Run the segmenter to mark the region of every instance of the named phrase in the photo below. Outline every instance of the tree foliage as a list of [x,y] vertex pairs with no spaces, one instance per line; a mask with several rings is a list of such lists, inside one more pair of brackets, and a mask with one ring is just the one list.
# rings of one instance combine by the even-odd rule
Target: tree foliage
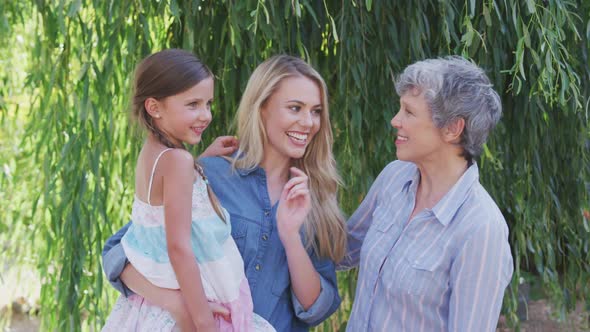
[[[349,213],[354,210],[381,169],[396,156],[389,121],[399,106],[391,78],[415,60],[452,54],[464,55],[484,67],[503,99],[504,115],[480,159],[481,181],[499,205],[510,226],[510,241],[517,268],[503,308],[512,322],[516,321],[517,286],[524,271],[539,276],[555,301],[566,309],[580,299],[590,299],[590,221],[582,216],[589,203],[589,68],[590,6],[587,1],[547,0],[392,1],[348,0],[235,1],[163,0],[105,1],[101,0],[36,0],[31,3],[0,2],[0,40],[11,46],[19,35],[27,40],[24,86],[28,100],[16,100],[12,73],[7,65],[0,72],[0,118],[5,129],[18,121],[25,129],[11,131],[18,139],[18,149],[1,148],[0,198],[11,201],[10,207],[0,209],[0,220],[27,241],[14,245],[14,252],[35,248],[37,267],[43,276],[42,301],[44,330],[74,330],[100,327],[109,311],[114,293],[105,286],[100,263],[101,247],[107,237],[128,220],[132,195],[134,162],[142,140],[129,129],[127,113],[133,67],[148,53],[172,46],[193,50],[217,75],[214,118],[206,140],[229,132],[241,93],[253,68],[272,54],[289,53],[306,58],[323,75],[329,87],[335,154],[346,184],[340,194],[342,206]],[[354,293],[355,274],[340,274],[341,291],[345,300],[339,312],[317,330],[335,330],[345,325]],[[9,64],[18,61],[6,46],[0,46],[0,52]],[[0,137],[1,144],[14,144],[16,140]]]

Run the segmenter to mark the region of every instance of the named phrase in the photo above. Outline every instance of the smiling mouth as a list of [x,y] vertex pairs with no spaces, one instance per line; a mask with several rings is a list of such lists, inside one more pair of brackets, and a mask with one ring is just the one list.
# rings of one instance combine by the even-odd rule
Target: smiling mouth
[[309,135],[307,134],[298,133],[292,132],[286,132],[286,135],[291,138],[297,141],[302,143],[306,142]]
[[206,128],[205,126],[201,127],[191,127],[191,128],[195,133],[200,135],[201,134],[203,133]]
[[409,138],[404,136],[398,135],[397,134],[397,139],[401,141],[407,141],[408,139]]

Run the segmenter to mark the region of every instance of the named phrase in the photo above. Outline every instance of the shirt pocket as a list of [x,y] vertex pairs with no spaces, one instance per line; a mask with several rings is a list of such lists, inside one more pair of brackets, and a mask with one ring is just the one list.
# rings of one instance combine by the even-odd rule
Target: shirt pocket
[[231,235],[234,240],[239,251],[242,256],[244,256],[245,246],[248,227],[247,221],[244,220],[240,217],[235,215],[231,215]]
[[284,248],[280,248],[278,252],[278,261],[277,268],[273,277],[274,281],[272,287],[272,292],[275,296],[279,297],[284,298],[288,297],[288,292],[290,284],[290,278],[286,255]]
[[447,292],[449,288],[449,266],[446,262],[442,254],[440,249],[434,249],[431,251],[417,255],[408,255],[404,258],[404,262],[407,272],[401,283],[405,289],[401,290],[411,294],[423,296],[426,300],[428,298],[435,299],[440,299],[441,294]]

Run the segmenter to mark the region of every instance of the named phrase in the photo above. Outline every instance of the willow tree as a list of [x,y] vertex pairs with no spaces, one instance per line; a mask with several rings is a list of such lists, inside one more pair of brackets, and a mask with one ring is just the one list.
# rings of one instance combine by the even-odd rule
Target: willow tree
[[[590,8],[589,2],[557,0],[372,1],[296,0],[281,2],[257,0],[231,1],[166,0],[156,1],[37,0],[30,4],[0,3],[2,40],[13,41],[21,30],[29,42],[25,84],[28,102],[1,102],[3,120],[18,108],[27,130],[18,136],[19,148],[0,161],[20,167],[21,176],[0,176],[4,198],[9,191],[14,205],[25,209],[0,209],[0,220],[9,220],[12,230],[26,229],[16,247],[37,252],[37,267],[43,276],[42,299],[43,329],[72,330],[100,327],[113,302],[114,292],[104,285],[100,262],[101,245],[112,232],[128,221],[133,188],[133,168],[141,139],[129,130],[127,114],[131,74],[136,63],[150,52],[169,47],[189,48],[211,67],[217,78],[214,119],[208,138],[232,132],[232,121],[242,89],[255,66],[270,55],[283,52],[301,56],[313,64],[328,82],[337,160],[346,184],[339,194],[343,208],[350,214],[359,203],[380,170],[396,156],[389,121],[399,106],[391,79],[405,66],[419,59],[454,54],[466,56],[485,68],[503,98],[504,116],[480,159],[481,180],[501,208],[510,226],[510,240],[517,268],[503,310],[512,322],[516,322],[517,287],[524,272],[538,276],[554,301],[565,310],[581,299],[590,299],[590,227],[582,215],[589,202],[589,123],[588,116]],[[355,272],[339,275],[344,302],[338,313],[317,330],[336,330],[346,325],[354,294]],[[9,50],[0,46],[1,53],[14,61]],[[0,77],[10,77],[5,66]],[[0,142],[14,142],[2,137]]]

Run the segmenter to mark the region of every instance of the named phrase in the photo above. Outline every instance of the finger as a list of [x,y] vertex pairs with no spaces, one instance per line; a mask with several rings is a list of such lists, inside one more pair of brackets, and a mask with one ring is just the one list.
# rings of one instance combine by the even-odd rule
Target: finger
[[306,199],[306,197],[309,197],[309,190],[307,189],[297,189],[299,190],[291,191],[289,194],[287,198],[287,200],[294,200],[298,198],[302,198]]
[[232,147],[237,146],[238,141],[237,140],[234,136],[221,136],[223,137],[219,137],[220,141],[224,147]]
[[298,185],[303,183],[307,185],[307,177],[298,176],[292,178],[286,183],[284,187],[285,189],[290,190],[294,187]]
[[289,192],[290,194],[296,191],[303,189],[307,190],[309,189],[307,183],[305,182],[301,182],[303,183],[299,183],[290,188]]
[[214,316],[218,316],[223,318],[226,321],[231,323],[231,314],[227,313],[229,314],[214,314]]
[[230,146],[228,147],[224,147],[220,148],[220,153],[223,155],[227,155],[232,153],[238,148],[235,146]]
[[225,321],[231,322],[231,314],[229,310],[225,307],[217,303],[209,302],[209,306],[214,316],[218,316],[222,317]]
[[307,174],[302,170],[296,167],[290,167],[291,176],[294,177],[305,177],[307,180]]
[[224,315],[228,315],[229,314],[229,310],[227,308],[220,304],[212,302],[209,302],[209,306],[211,310],[214,314]]
[[300,190],[309,190],[307,183],[301,183],[292,187],[289,191],[289,196],[296,192]]

